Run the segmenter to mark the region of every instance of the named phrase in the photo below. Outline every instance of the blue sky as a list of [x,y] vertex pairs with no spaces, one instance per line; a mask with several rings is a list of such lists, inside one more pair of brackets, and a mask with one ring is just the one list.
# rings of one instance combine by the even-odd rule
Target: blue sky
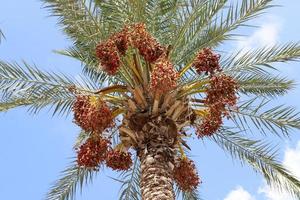
[[[39,200],[43,198],[52,182],[58,177],[60,171],[67,165],[74,154],[71,148],[80,129],[72,123],[72,117],[52,117],[50,113],[45,110],[36,115],[31,115],[23,108],[18,108],[5,113],[0,113],[1,136],[0,145],[0,187],[1,199],[14,200],[24,199],[29,200]],[[55,18],[49,18],[46,10],[42,8],[42,3],[37,0],[29,0],[23,1],[11,0],[2,2],[0,9],[0,26],[7,38],[0,46],[0,60],[15,61],[25,60],[43,69],[68,73],[76,76],[81,70],[80,63],[69,58],[54,54],[51,50],[67,48],[71,43],[62,33],[57,25]],[[193,155],[203,182],[199,190],[205,200],[293,200],[283,194],[279,194],[265,187],[262,177],[256,174],[247,166],[242,166],[220,150],[217,146],[206,141],[203,143],[195,140],[192,143]],[[300,0],[276,0],[273,2],[284,6],[267,11],[269,12],[254,23],[261,28],[253,30],[243,30],[248,36],[235,43],[231,43],[230,48],[252,48],[261,44],[268,44],[276,42],[299,41],[300,27],[299,23],[300,13]],[[92,185],[87,186],[83,191],[82,195],[78,195],[77,200],[117,199],[120,184],[107,177],[117,175],[108,170],[103,170]],[[279,144],[282,150],[280,159],[300,177],[300,140],[299,131],[295,131],[294,137],[289,141],[280,141],[274,138],[274,144]],[[277,65],[282,73],[300,82],[300,63],[294,63],[289,65]],[[277,103],[288,103],[300,109],[299,99],[300,85],[286,97],[278,98]]]

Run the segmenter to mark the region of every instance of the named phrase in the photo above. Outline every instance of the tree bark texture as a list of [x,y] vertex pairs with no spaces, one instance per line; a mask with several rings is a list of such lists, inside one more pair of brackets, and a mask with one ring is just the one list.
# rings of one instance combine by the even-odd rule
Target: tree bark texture
[[173,165],[165,160],[162,155],[149,153],[141,156],[141,184],[142,200],[175,200],[175,195],[173,189],[173,178],[172,173]]
[[[141,164],[141,180],[140,184],[142,196],[142,200],[175,200],[175,194],[173,188],[173,173],[175,160],[177,153],[176,146],[177,142],[177,134],[178,130],[176,125],[172,119],[166,117],[158,116],[158,117],[146,120],[149,121],[143,125],[141,129],[137,129],[135,134],[136,148]],[[135,126],[130,126],[134,131]]]

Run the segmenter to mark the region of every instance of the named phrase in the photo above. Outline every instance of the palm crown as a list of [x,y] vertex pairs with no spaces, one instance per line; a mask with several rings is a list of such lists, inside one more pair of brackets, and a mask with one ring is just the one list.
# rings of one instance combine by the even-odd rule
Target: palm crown
[[[232,156],[248,164],[263,175],[269,184],[288,191],[296,197],[300,198],[300,182],[276,160],[276,151],[264,141],[247,139],[247,133],[252,129],[256,129],[265,136],[270,133],[283,137],[289,137],[291,129],[300,129],[300,119],[298,114],[292,107],[280,106],[268,108],[269,102],[276,96],[283,95],[294,86],[294,82],[284,77],[274,76],[272,64],[277,62],[296,61],[300,56],[300,45],[296,43],[266,47],[246,52],[218,54],[218,46],[225,41],[234,38],[233,30],[245,25],[247,21],[259,15],[266,9],[272,7],[271,0],[244,0],[239,4],[228,5],[228,0],[199,1],[195,0],[143,0],[139,1],[117,0],[112,1],[88,0],[45,0],[46,6],[55,16],[59,16],[59,22],[68,36],[74,41],[74,45],[66,50],[56,52],[82,61],[85,78],[84,84],[68,76],[44,72],[25,63],[22,65],[0,62],[0,87],[1,95],[0,110],[4,111],[19,106],[29,106],[31,111],[36,112],[47,106],[51,105],[55,114],[67,114],[74,111],[74,122],[82,128],[75,146],[78,159],[66,170],[47,195],[48,200],[72,198],[78,185],[82,186],[85,180],[91,179],[101,166],[106,166],[118,171],[122,171],[123,181],[120,199],[174,199],[173,182],[183,195],[183,199],[199,199],[196,190],[201,181],[192,160],[188,158],[188,139],[195,136],[201,139],[209,139],[215,142]],[[234,126],[230,127],[224,124],[225,119],[230,120]]]

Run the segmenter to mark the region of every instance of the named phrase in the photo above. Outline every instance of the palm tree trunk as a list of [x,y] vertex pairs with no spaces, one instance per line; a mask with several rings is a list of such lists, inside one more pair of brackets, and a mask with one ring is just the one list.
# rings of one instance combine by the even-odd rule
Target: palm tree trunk
[[141,191],[143,200],[175,200],[175,195],[173,189],[173,178],[172,176],[173,164],[165,159],[162,155],[158,153],[160,148],[153,148],[147,153],[143,153],[140,155],[141,165]]

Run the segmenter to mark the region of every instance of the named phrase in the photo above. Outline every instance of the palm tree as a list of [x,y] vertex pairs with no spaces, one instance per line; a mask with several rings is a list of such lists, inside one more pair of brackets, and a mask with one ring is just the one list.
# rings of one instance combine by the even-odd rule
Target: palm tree
[[[166,200],[173,199],[181,192],[183,199],[199,199],[196,188],[201,182],[193,162],[189,157],[188,139],[193,137],[214,142],[236,159],[248,164],[257,172],[261,173],[269,185],[288,191],[292,195],[300,199],[300,181],[276,160],[276,150],[265,141],[249,139],[246,134],[250,132],[265,137],[270,134],[274,134],[281,138],[289,138],[292,129],[300,129],[300,118],[295,109],[284,105],[274,107],[269,105],[275,97],[284,95],[295,85],[292,80],[274,74],[272,64],[280,62],[297,61],[300,57],[300,44],[291,42],[287,44],[270,46],[243,52],[229,52],[221,51],[220,44],[235,38],[234,31],[273,6],[271,0],[243,0],[233,4],[227,0],[139,0],[44,0],[45,6],[53,16],[58,16],[60,25],[73,42],[73,46],[57,53],[77,59],[82,63],[84,78],[80,81],[66,75],[45,72],[24,62],[21,64],[0,62],[0,88],[1,94],[0,111],[5,111],[20,106],[27,106],[34,114],[46,107],[52,106],[53,114],[69,115],[73,110],[74,121],[82,130],[74,147],[77,156],[73,163],[63,172],[61,177],[52,187],[46,198],[48,200],[63,200],[72,199],[77,190],[94,177],[104,165],[121,172],[122,184],[120,199]],[[229,119],[230,123],[223,122]]]

